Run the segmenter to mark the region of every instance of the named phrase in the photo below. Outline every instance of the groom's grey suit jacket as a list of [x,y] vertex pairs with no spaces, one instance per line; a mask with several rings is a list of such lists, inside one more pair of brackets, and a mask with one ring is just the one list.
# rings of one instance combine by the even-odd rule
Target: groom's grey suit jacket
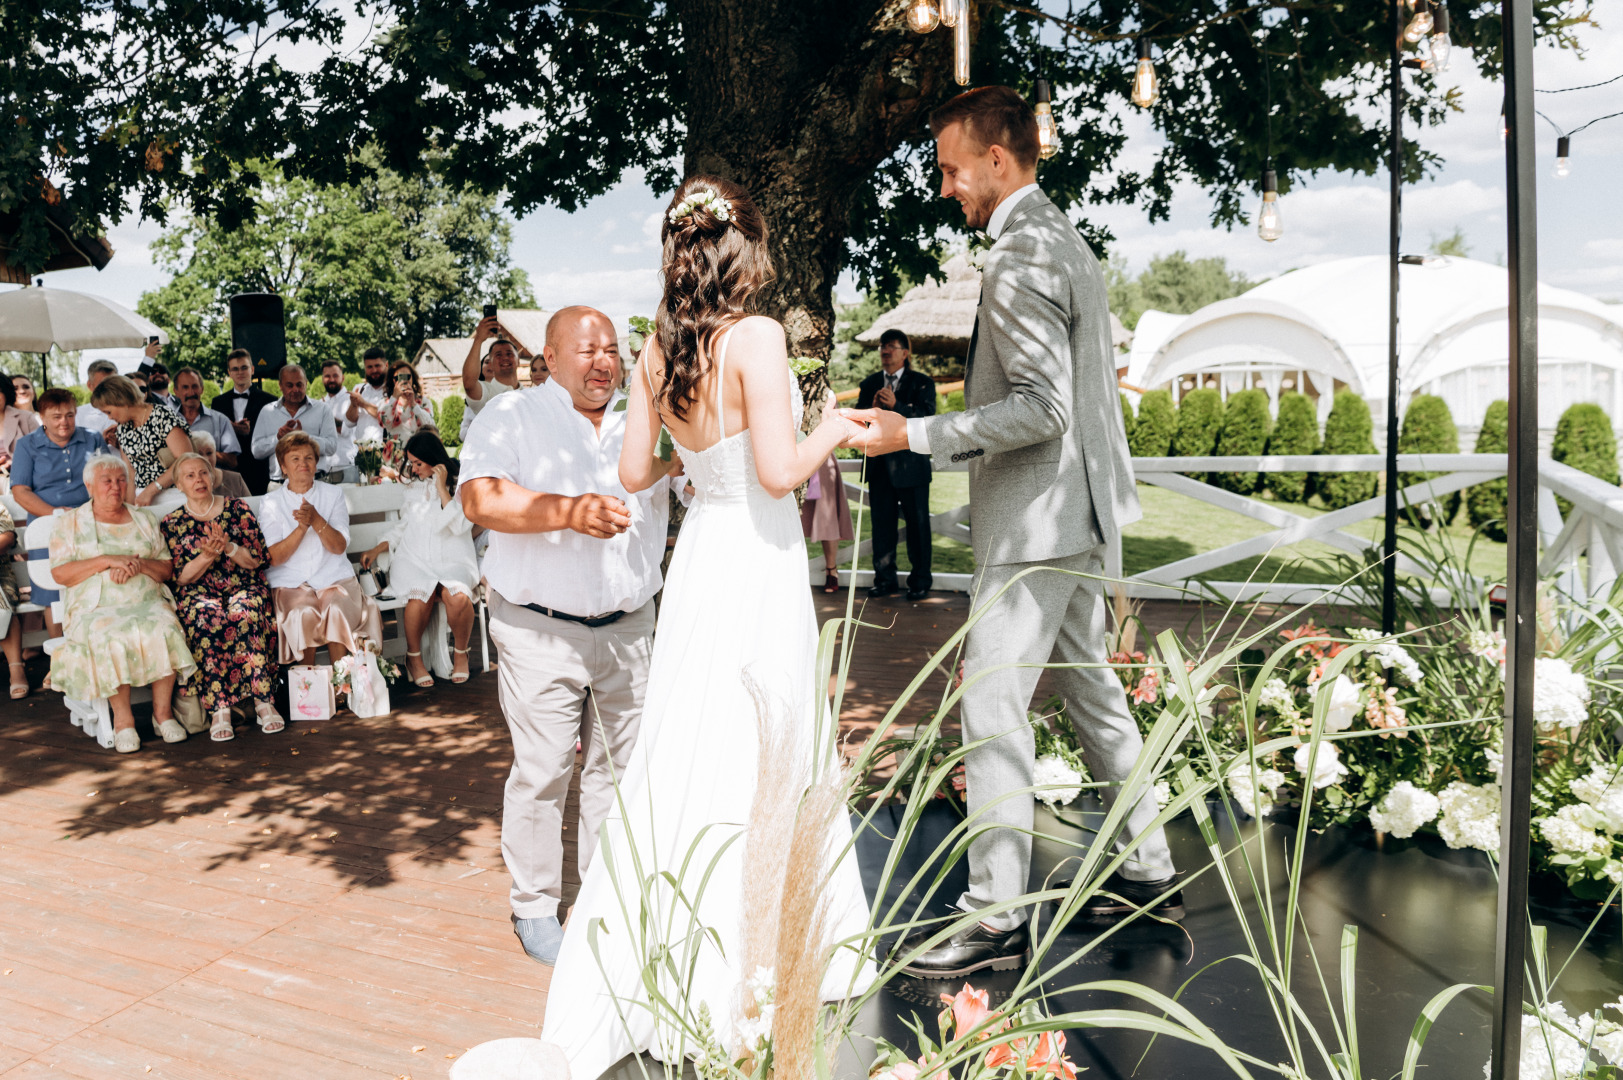
[[972,545],[977,565],[1046,561],[1073,555],[1117,538],[1122,527],[1141,518],[1121,409],[1111,342],[1106,283],[1097,260],[1066,216],[1039,190],[1020,199],[986,257],[980,302],[966,368],[965,411],[929,417],[926,428],[934,466],[969,462]]

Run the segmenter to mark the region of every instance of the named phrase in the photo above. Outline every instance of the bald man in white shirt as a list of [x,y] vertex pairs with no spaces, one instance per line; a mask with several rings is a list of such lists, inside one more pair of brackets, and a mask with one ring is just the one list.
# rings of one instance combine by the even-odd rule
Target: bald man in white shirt
[[622,371],[613,323],[594,309],[579,307],[560,310],[549,323],[545,358],[554,377],[542,386],[508,391],[490,399],[472,425],[462,453],[458,491],[467,519],[491,531],[482,571],[490,589],[490,634],[500,651],[499,696],[514,744],[514,762],[504,791],[502,854],[512,877],[510,900],[517,934],[529,956],[550,966],[563,939],[558,914],[563,884],[562,821],[578,739],[583,751],[577,862],[583,875],[596,851],[599,828],[614,804],[613,777],[622,774],[637,738],[649,665],[666,532],[667,482],[630,496],[618,481],[626,413],[616,410]]

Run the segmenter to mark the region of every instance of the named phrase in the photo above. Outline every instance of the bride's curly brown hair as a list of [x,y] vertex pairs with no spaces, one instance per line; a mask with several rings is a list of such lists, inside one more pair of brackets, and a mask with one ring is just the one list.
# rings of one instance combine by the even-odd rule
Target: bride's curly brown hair
[[[768,249],[766,223],[755,203],[740,185],[717,176],[695,175],[684,181],[673,195],[662,226],[662,278],[664,291],[656,317],[657,337],[666,375],[655,399],[655,407],[681,420],[695,400],[698,381],[707,369],[704,354],[719,332],[749,314],[752,302],[776,275]],[[670,214],[694,193],[713,192],[728,204],[725,209],[700,202],[673,222]],[[727,218],[718,217],[717,209],[724,209]]]

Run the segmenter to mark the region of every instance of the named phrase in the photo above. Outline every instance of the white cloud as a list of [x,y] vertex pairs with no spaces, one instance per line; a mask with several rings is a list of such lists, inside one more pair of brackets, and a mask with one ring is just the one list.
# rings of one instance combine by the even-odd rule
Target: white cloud
[[565,270],[550,271],[532,278],[538,303],[547,310],[581,303],[601,310],[623,331],[632,315],[652,316],[662,295],[656,266],[649,265],[641,269],[580,272]]

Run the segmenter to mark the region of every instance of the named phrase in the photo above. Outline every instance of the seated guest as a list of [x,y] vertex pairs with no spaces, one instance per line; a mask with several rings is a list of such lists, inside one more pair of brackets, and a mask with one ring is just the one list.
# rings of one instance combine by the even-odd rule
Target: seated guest
[[[29,521],[82,505],[90,499],[82,478],[87,457],[107,449],[101,434],[77,427],[76,418],[79,407],[71,391],[56,386],[39,394],[35,409],[42,426],[17,441],[11,472],[11,497],[29,514]],[[55,623],[50,605],[60,598],[60,592],[35,586],[32,590],[31,601],[45,608],[50,637],[60,636],[60,627]],[[45,551],[29,552],[30,557],[44,557]],[[104,415],[92,408],[98,417]]]
[[215,447],[219,465],[235,470],[240,447],[233,424],[227,417],[202,403],[203,379],[198,370],[190,366],[179,369],[174,378],[175,395],[178,405],[177,413],[186,424],[190,434],[195,436],[201,433],[209,435]]
[[233,739],[232,705],[252,699],[259,728],[267,734],[281,731],[286,724],[272,704],[277,667],[275,614],[264,568],[269,556],[258,521],[245,502],[214,493],[214,469],[202,455],[186,454],[175,463],[176,483],[187,503],[162,518],[162,533],[172,555],[176,612],[200,674],[194,683],[200,704],[211,719],[210,737],[214,742]]
[[0,504],[0,649],[7,658],[10,668],[10,698],[20,699],[28,695],[29,687],[22,657],[21,634],[21,620],[15,611],[19,598],[14,576],[9,571],[10,561],[18,540],[16,527],[10,514],[4,506]]
[[359,649],[363,640],[382,642],[381,615],[374,600],[364,595],[346,554],[349,536],[348,509],[340,488],[314,480],[321,449],[304,431],[291,431],[278,439],[276,461],[286,480],[284,487],[265,496],[259,506],[260,525],[269,546],[270,568],[267,575],[273,594],[282,664],[312,663],[317,646],[326,645],[333,661]]
[[134,381],[115,374],[104,379],[92,394],[92,403],[104,412],[117,424],[116,437],[120,453],[129,464],[134,474],[135,491],[134,504],[140,506],[149,506],[160,492],[174,485],[172,473],[160,456],[167,449],[174,459],[192,450],[186,426],[177,414],[162,405],[145,400]]
[[88,458],[82,476],[91,501],[58,517],[49,545],[52,575],[65,590],[66,632],[51,661],[52,687],[70,698],[85,700],[110,699],[117,752],[130,753],[141,748],[130,706],[131,687],[152,687],[154,725],[167,743],[185,740],[187,731],[172,715],[172,699],[176,681],[189,679],[197,669],[165,588],[174,568],[157,519],[150,511],[127,504],[131,483],[125,461],[101,452]]
[[406,473],[427,482],[410,486],[397,526],[380,543],[362,555],[361,565],[369,568],[384,552],[391,552],[389,579],[394,596],[406,599],[403,622],[407,646],[407,674],[420,688],[434,685],[421,657],[421,643],[434,603],[445,604],[454,642],[452,683],[467,682],[469,644],[474,617],[474,594],[480,578],[470,524],[455,494],[458,461],[449,457],[437,434],[421,431],[405,443]]
[[308,398],[308,377],[303,368],[295,364],[286,364],[279,373],[278,382],[282,396],[280,400],[267,405],[260,411],[254,424],[250,452],[256,458],[270,463],[270,478],[281,482],[282,476],[272,459],[278,460],[279,439],[292,432],[301,431],[311,437],[321,459],[331,459],[338,449],[338,438],[330,410],[318,405]]
[[18,408],[16,387],[10,376],[0,373],[0,468],[10,467],[16,442],[23,436],[37,429],[41,425],[36,413]]
[[392,394],[381,410],[379,419],[384,431],[385,445],[384,464],[399,474],[404,472],[404,448],[407,440],[421,430],[437,431],[432,412],[427,406],[420,379],[414,367],[405,361],[398,361],[391,366]]
[[12,380],[17,396],[16,406],[25,411],[34,412],[35,386],[27,375],[12,375]]
[[242,475],[235,471],[219,467],[215,441],[211,436],[203,432],[193,432],[192,437],[194,452],[210,464],[214,479],[214,494],[237,499],[245,499],[250,497],[250,492]]

